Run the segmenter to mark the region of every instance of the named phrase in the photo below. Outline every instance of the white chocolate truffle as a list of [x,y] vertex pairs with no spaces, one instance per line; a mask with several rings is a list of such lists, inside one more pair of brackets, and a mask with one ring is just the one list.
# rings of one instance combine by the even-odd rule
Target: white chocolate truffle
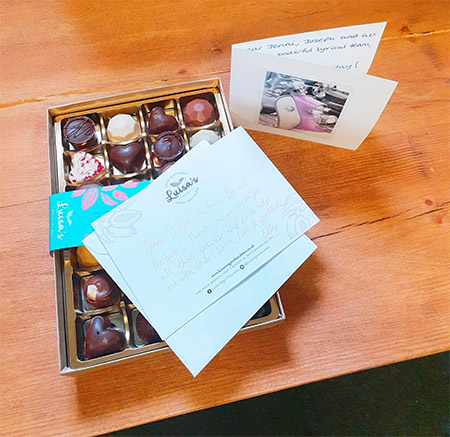
[[200,130],[191,137],[190,142],[190,147],[192,148],[194,147],[203,140],[206,140],[209,144],[213,144],[214,143],[220,139],[220,136],[216,131],[205,129],[201,130]]
[[118,143],[122,142],[129,141],[136,139],[139,135],[139,127],[138,123],[136,119],[130,115],[126,114],[118,114],[110,119],[107,129],[107,134],[110,141]]

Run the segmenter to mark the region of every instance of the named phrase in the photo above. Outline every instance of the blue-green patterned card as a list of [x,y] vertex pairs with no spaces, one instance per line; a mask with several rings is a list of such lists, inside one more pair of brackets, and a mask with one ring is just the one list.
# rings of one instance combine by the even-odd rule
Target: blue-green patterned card
[[142,181],[131,180],[119,185],[99,187],[91,187],[73,191],[54,194],[50,196],[49,205],[49,245],[50,251],[72,247],[81,246],[84,238],[93,231],[91,223],[123,202],[136,194],[146,187],[151,182],[146,180]]

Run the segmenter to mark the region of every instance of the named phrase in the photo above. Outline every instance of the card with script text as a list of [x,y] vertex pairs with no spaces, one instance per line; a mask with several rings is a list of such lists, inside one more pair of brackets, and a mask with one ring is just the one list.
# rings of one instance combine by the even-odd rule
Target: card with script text
[[145,189],[93,223],[94,230],[117,268],[142,307],[148,319],[164,340],[279,254],[319,220],[292,187],[243,129],[237,129],[220,140],[220,147],[211,147],[206,143],[200,144]]

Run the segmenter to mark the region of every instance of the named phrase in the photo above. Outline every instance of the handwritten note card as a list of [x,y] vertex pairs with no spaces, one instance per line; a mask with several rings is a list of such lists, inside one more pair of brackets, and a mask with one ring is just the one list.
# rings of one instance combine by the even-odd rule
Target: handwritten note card
[[145,309],[149,320],[164,340],[275,257],[318,221],[316,217],[294,190],[251,139],[242,129],[237,129],[212,147],[205,143],[198,146],[156,180],[146,189],[93,223],[96,233],[119,271],[141,305]]
[[398,83],[388,80],[366,75],[375,54],[386,23],[369,24],[310,32],[232,45],[230,96],[230,108],[234,124],[253,129],[355,150],[371,131]]

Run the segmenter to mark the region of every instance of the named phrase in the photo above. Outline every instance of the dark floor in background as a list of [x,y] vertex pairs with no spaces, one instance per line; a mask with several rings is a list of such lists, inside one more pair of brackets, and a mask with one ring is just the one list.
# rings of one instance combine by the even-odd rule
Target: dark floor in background
[[449,353],[442,353],[426,357],[369,370],[290,389],[267,395],[120,431],[109,435],[114,436],[300,436],[364,436],[368,435],[423,436],[449,436]]

